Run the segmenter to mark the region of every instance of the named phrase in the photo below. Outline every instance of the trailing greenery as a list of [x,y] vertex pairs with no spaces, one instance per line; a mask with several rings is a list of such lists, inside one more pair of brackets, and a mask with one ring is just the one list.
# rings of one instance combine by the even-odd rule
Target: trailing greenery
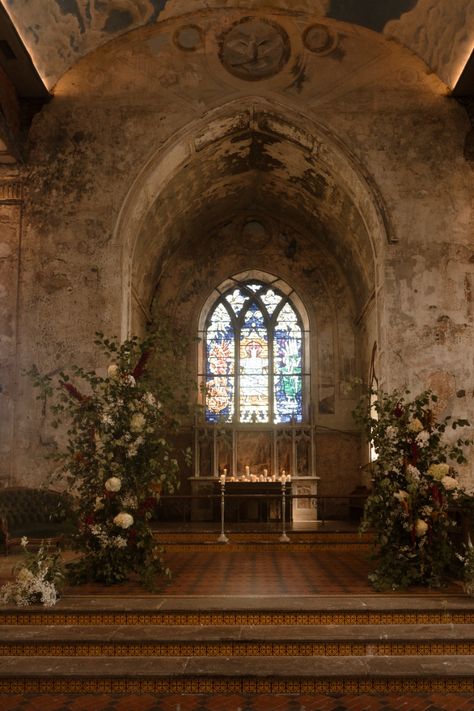
[[55,377],[40,374],[35,366],[28,372],[53,418],[53,426],[63,430],[66,444],[53,454],[59,467],[56,473],[74,496],[77,514],[77,531],[74,537],[76,547],[84,554],[69,566],[69,577],[73,582],[96,581],[107,585],[127,580],[133,574],[138,576],[144,586],[152,588],[158,572],[170,573],[164,566],[161,548],[156,544],[150,524],[161,492],[173,493],[177,487],[178,458],[173,441],[188,401],[187,392],[177,366],[181,353],[168,327],[162,326],[154,336],[141,340],[135,337],[120,344],[117,338],[107,338],[101,333],[96,334],[95,345],[104,353],[108,366],[104,375],[75,366]]
[[451,540],[456,522],[450,511],[463,499],[469,498],[460,488],[455,463],[465,463],[465,447],[471,444],[471,439],[460,436],[449,442],[444,439],[448,431],[469,426],[468,420],[447,417],[438,421],[433,410],[438,397],[429,390],[408,401],[409,391],[372,392],[361,401],[354,413],[355,420],[361,424],[377,455],[372,465],[373,487],[366,505],[362,529],[374,531],[376,568],[370,579],[376,590],[397,589],[419,584],[436,587],[442,585],[460,564]]

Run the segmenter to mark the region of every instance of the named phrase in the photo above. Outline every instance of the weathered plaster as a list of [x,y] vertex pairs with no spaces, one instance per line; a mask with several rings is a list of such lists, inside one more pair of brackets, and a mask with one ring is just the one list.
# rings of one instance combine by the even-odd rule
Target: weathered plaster
[[[472,233],[472,167],[464,158],[464,138],[471,127],[461,106],[446,97],[446,88],[418,58],[374,32],[323,19],[331,33],[337,33],[337,48],[319,56],[304,45],[304,31],[314,23],[314,15],[265,12],[286,29],[292,53],[282,70],[264,81],[247,82],[230,74],[218,57],[218,37],[241,13],[223,8],[188,14],[185,22],[201,28],[203,41],[193,52],[180,48],[173,38],[184,22],[179,16],[127,33],[84,57],[58,82],[53,100],[34,118],[24,185],[25,205],[21,235],[19,369],[35,362],[48,373],[76,362],[89,367],[105,366],[91,344],[95,330],[124,335],[142,330],[158,304],[165,305],[192,332],[201,305],[214,286],[236,271],[257,267],[279,275],[298,290],[312,318],[313,390],[320,425],[349,432],[353,427],[350,413],[354,398],[347,385],[354,374],[367,380],[373,346],[377,341],[377,375],[386,387],[407,384],[417,390],[432,384],[453,383],[445,408],[473,417]],[[40,427],[42,419],[29,384],[21,379],[11,460],[17,481],[42,479],[41,453],[48,437]],[[252,251],[233,224],[252,217],[271,224],[269,241],[255,240]],[[348,444],[341,452],[333,479],[351,470],[351,485],[357,483],[358,470]],[[318,403],[328,397],[329,412],[321,412]]]

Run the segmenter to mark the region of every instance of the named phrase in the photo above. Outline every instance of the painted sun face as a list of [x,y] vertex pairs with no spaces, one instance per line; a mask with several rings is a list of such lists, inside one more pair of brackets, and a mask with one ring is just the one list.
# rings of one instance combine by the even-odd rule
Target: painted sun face
[[288,60],[289,54],[289,40],[283,29],[278,25],[256,18],[247,18],[232,27],[223,38],[220,57],[223,64],[229,72],[242,79],[251,80],[259,80],[276,74]]

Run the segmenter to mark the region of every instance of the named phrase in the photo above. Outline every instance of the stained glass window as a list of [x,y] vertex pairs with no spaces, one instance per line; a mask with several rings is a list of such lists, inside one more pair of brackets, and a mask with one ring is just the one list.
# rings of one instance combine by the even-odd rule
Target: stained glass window
[[210,312],[205,326],[205,339],[206,420],[210,422],[272,423],[299,422],[303,421],[303,330],[301,320],[289,298],[274,287],[254,280],[237,284],[219,296]]

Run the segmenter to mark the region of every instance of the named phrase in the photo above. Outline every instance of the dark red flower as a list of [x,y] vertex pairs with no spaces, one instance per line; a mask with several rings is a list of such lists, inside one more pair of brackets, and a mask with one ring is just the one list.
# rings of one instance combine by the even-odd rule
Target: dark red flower
[[79,401],[82,402],[86,401],[88,398],[80,393],[78,389],[75,386],[68,382],[61,381],[60,383],[67,391],[70,395]]
[[397,403],[393,411],[394,416],[398,418],[400,418],[404,413],[404,411],[400,403]]
[[139,379],[143,373],[147,362],[151,356],[152,352],[151,350],[145,350],[142,354],[132,373],[132,374],[135,379]]
[[93,524],[94,522],[94,515],[92,514],[88,514],[85,518],[84,520],[85,524],[89,526]]

